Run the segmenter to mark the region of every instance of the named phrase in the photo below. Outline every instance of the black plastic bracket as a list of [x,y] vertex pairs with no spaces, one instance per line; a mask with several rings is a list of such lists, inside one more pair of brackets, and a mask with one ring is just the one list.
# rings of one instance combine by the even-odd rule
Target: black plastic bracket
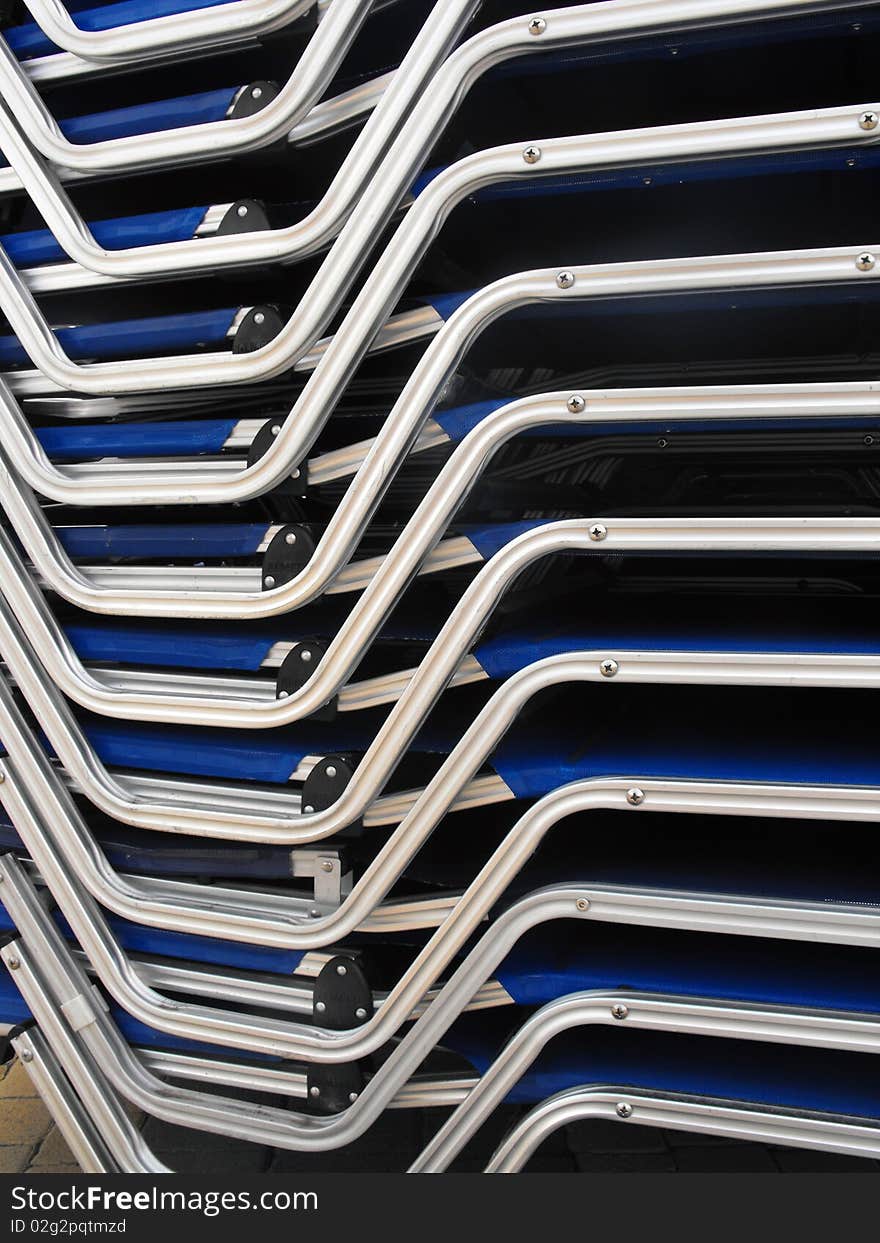
[[316,1024],[331,1030],[347,1030],[365,1023],[372,1014],[373,1006],[372,991],[360,961],[354,955],[336,955],[327,962],[315,979],[313,995],[313,1013]]
[[235,120],[255,115],[267,106],[279,93],[279,85],[271,80],[258,80],[251,83],[241,91],[227,115],[229,119]]
[[[281,430],[285,419],[279,417],[267,420],[259,429],[250,445],[247,458],[247,465],[252,466],[266,454]],[[280,494],[286,496],[301,497],[306,494],[308,486],[308,478],[307,465],[303,463],[292,471],[289,477],[272,489],[272,494]]]
[[309,527],[303,524],[288,524],[280,528],[265,551],[262,570],[262,584],[266,591],[283,585],[296,577],[309,563],[314,553],[316,544]]
[[[327,649],[327,643],[315,640],[306,640],[294,645],[285,657],[278,671],[276,683],[276,698],[286,698],[302,688],[313,674]],[[331,721],[336,718],[339,698],[335,696],[328,703],[310,714],[309,719],[324,721]]]
[[233,202],[224,215],[216,231],[216,236],[225,236],[269,230],[269,219],[264,206],[259,200],[244,198]]
[[12,1042],[20,1035],[25,1034],[36,1026],[35,1020],[29,1019],[10,1028],[6,1035],[0,1038],[0,1064],[5,1064],[12,1060],[16,1055]]
[[336,1065],[311,1064],[308,1068],[307,1075],[308,1101],[316,1112],[331,1114],[338,1114],[349,1108],[354,1102],[363,1090],[365,1083],[364,1075],[358,1063],[347,1063]]
[[358,763],[353,756],[329,755],[321,758],[310,771],[302,787],[301,802],[304,815],[325,810],[334,804],[344,791],[351,780]]
[[284,321],[276,308],[269,305],[259,305],[250,308],[239,325],[234,337],[232,353],[237,355],[251,353],[263,347],[276,337],[284,325]]

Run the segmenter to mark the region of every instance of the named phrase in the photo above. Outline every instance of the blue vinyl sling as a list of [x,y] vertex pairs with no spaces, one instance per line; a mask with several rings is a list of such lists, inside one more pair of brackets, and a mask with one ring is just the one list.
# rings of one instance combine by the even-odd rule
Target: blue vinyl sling
[[[94,324],[58,329],[55,334],[67,354],[74,359],[108,359],[146,356],[171,351],[217,348],[227,345],[227,338],[239,307],[143,318],[107,324]],[[30,359],[15,336],[1,336],[0,341],[0,366],[27,365]]]
[[[91,222],[89,228],[99,245],[109,250],[122,249],[188,240],[194,237],[205,216],[208,206],[196,206]],[[67,260],[67,255],[48,229],[21,231],[0,235],[0,244],[15,265],[22,268]]]

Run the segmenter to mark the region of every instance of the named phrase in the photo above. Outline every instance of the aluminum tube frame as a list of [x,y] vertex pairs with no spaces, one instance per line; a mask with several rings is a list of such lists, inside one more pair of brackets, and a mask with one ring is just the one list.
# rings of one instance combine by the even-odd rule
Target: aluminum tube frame
[[[600,1024],[633,1027],[645,1030],[692,1032],[704,1035],[751,1039],[802,1046],[871,1051],[858,1038],[835,1045],[814,1039],[809,1029],[818,1029],[833,1015],[840,1018],[841,1012],[723,1002],[710,1003],[643,992],[621,992],[625,1014],[621,1021],[614,1012],[619,1006],[609,1006],[607,994],[585,990],[550,1002],[523,1023],[463,1102],[452,1113],[410,1168],[410,1173],[437,1173],[445,1170],[488,1117],[495,1110],[555,1036],[574,1029]],[[875,1127],[875,1148],[871,1156],[880,1153],[880,1128]],[[691,1025],[691,1016],[702,1012],[697,1027]],[[680,1026],[676,1026],[675,1013],[680,1014]]]
[[[86,1046],[99,1059],[115,1088],[148,1113],[192,1129],[212,1131],[295,1150],[326,1151],[346,1145],[366,1132],[446,1032],[476,988],[525,932],[549,919],[581,917],[582,891],[573,887],[545,890],[523,899],[501,916],[461,965],[430,1008],[415,1023],[348,1110],[325,1118],[306,1116],[187,1090],[158,1081],[134,1054],[103,1009],[96,1004],[90,986],[12,856],[0,860],[5,883],[4,901],[24,941],[41,965],[55,1001],[76,1024]],[[880,1034],[876,1017],[753,1006],[738,1012],[736,1006],[699,999],[668,998],[670,1029],[688,1033],[777,1041],[877,1051]],[[610,1007],[634,998],[627,990],[592,995],[598,1022],[614,1023]],[[652,1026],[662,1027],[661,1014],[652,1013]]]

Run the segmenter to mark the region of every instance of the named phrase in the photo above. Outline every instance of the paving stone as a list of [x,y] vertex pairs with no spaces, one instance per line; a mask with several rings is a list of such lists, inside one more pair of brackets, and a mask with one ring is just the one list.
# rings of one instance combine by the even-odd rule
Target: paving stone
[[53,1172],[53,1166],[75,1164],[75,1160],[65,1139],[56,1126],[52,1126],[40,1144],[30,1164],[29,1168],[46,1172]]
[[[32,1145],[10,1145],[0,1147],[0,1174],[11,1174],[25,1171],[34,1149]],[[3,1105],[0,1103],[0,1117],[2,1117]]]
[[4,1077],[0,1086],[0,1099],[15,1098],[36,1098],[37,1094],[32,1082],[25,1068],[17,1058],[10,1063],[6,1063]]
[[778,1172],[778,1167],[770,1151],[756,1144],[743,1144],[734,1146],[699,1146],[679,1148],[672,1153],[677,1168],[680,1172],[697,1173],[743,1173]]
[[25,1144],[34,1146],[47,1134],[52,1121],[40,1098],[11,1097],[0,1100],[0,1144],[18,1145]]

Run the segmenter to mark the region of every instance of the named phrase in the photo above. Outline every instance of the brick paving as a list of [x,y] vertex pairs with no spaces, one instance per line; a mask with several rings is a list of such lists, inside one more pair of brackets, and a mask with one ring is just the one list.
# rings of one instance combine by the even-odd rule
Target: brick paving
[[[527,1168],[536,1172],[632,1173],[847,1172],[880,1173],[880,1162],[800,1150],[776,1148],[704,1136],[619,1125],[612,1122],[588,1121],[570,1126],[549,1139]],[[171,1126],[152,1119],[139,1119],[146,1139],[169,1167],[182,1173],[234,1174],[400,1171],[443,1121],[443,1110],[390,1112],[382,1117],[366,1136],[343,1152],[312,1155],[279,1151]],[[78,1165],[33,1088],[24,1067],[17,1060],[0,1067],[0,1174],[78,1173]],[[478,1170],[520,1111],[507,1108],[492,1119],[465,1152],[456,1169]]]

